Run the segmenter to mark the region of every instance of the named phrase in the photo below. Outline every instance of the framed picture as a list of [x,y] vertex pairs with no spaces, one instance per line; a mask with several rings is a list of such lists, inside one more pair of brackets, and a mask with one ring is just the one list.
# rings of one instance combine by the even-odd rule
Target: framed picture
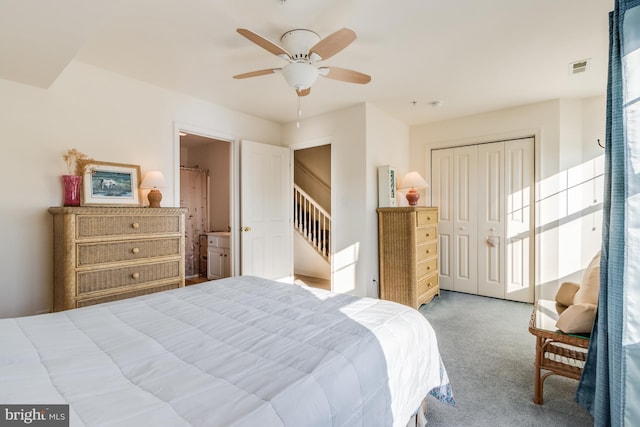
[[114,163],[106,162],[92,161],[86,165],[83,180],[83,187],[81,204],[84,206],[96,205],[107,206],[140,206],[139,186],[141,178],[140,165],[135,165]]

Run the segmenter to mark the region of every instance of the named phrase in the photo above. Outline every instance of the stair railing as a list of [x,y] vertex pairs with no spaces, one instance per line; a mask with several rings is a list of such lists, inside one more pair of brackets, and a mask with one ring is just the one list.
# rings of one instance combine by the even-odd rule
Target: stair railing
[[312,198],[298,186],[294,184],[294,227],[308,242],[325,260],[329,261],[330,243],[331,215],[316,203],[314,199]]

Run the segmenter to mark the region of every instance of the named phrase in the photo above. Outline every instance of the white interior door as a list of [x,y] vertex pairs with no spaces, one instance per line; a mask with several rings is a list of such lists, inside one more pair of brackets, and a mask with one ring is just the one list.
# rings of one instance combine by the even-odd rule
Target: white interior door
[[453,229],[454,263],[453,278],[454,290],[469,293],[477,293],[477,216],[477,146],[454,148],[454,197],[453,216],[454,220]]
[[534,251],[534,226],[532,210],[534,199],[533,185],[535,181],[533,168],[534,138],[529,138],[508,142],[505,146],[505,167],[506,215],[506,279],[505,298],[512,300],[527,302],[534,302],[534,293],[533,257]]
[[492,297],[505,298],[505,285],[504,281],[505,271],[505,195],[504,172],[504,142],[495,142],[497,143],[483,144],[478,146],[478,246],[477,252],[478,258],[478,294]]
[[290,152],[289,148],[247,141],[242,141],[240,148],[240,179],[241,271],[242,275],[253,275],[278,280],[292,279],[293,273],[291,211],[292,213],[292,189],[290,175]]
[[434,150],[432,153],[431,205],[438,207],[439,218],[438,223],[438,238],[439,278],[439,285],[441,289],[448,290],[454,290],[453,279],[453,229],[454,225],[453,214],[453,187],[454,177],[453,173],[454,169],[453,164],[454,159],[453,150]]

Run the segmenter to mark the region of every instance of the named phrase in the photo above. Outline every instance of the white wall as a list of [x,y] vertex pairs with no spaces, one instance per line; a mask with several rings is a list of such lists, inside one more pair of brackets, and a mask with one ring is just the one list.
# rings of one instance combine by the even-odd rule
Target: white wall
[[393,165],[396,169],[397,176],[402,177],[408,170],[409,156],[409,127],[371,105],[367,104],[366,126],[367,130],[366,138],[367,168],[366,176],[367,196],[367,224],[368,234],[374,237],[369,246],[368,255],[370,259],[369,263],[372,267],[368,279],[367,295],[378,297],[379,272],[378,251],[378,222],[376,210],[378,206],[378,166]]
[[408,140],[408,128],[380,111],[366,104],[362,104],[323,115],[302,120],[299,128],[293,123],[283,126],[283,142],[290,146],[313,140],[328,138],[332,145],[332,189],[333,247],[334,251],[333,268],[333,290],[363,296],[376,296],[378,274],[377,251],[377,219],[375,209],[377,205],[377,166],[394,163],[406,168]]
[[531,135],[535,135],[536,217],[536,266],[535,270],[536,298],[553,299],[558,286],[563,281],[580,279],[582,271],[600,246],[601,236],[601,209],[602,185],[601,181],[603,150],[597,146],[596,139],[604,140],[606,103],[604,96],[578,100],[556,100],[419,126],[411,127],[410,144],[410,168],[425,171],[425,178],[430,182],[430,149],[485,142]]
[[303,149],[296,149],[294,152],[294,183],[315,200],[317,204],[329,213],[331,213],[331,145],[326,144]]
[[295,274],[297,274],[330,280],[331,279],[331,275],[329,263],[310,245],[307,239],[297,232],[293,232],[293,245],[295,268]]
[[174,123],[178,122],[232,136],[237,140],[243,138],[274,144],[280,142],[280,125],[223,108],[200,100],[175,93],[78,62],[72,62],[49,89],[40,89],[0,79],[0,129],[3,139],[0,158],[0,177],[3,184],[3,196],[0,200],[0,235],[4,236],[0,249],[0,266],[3,276],[1,285],[0,317],[27,315],[50,310],[52,294],[52,220],[47,211],[48,206],[59,206],[62,202],[61,176],[67,172],[61,155],[69,148],[76,148],[97,160],[141,165],[142,175],[148,170],[162,170],[170,186],[163,190],[163,206],[176,206],[175,182],[178,159],[175,143]]
[[[290,146],[308,141],[326,138],[331,141],[332,171],[332,217],[333,237],[332,241],[334,256],[332,265],[333,271],[333,289],[340,292],[365,295],[365,261],[361,260],[360,252],[366,238],[366,228],[361,219],[365,216],[366,196],[365,183],[363,179],[365,172],[365,105],[360,105],[319,116],[303,119],[298,129],[294,122],[283,126],[282,136],[284,144]],[[353,219],[359,217],[359,222]]]

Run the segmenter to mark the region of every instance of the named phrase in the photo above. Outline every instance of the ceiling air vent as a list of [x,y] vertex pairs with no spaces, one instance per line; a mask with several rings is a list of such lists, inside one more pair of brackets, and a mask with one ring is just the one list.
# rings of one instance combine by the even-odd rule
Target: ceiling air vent
[[585,59],[569,64],[569,70],[570,74],[579,74],[584,72],[588,70],[589,64],[590,59]]

